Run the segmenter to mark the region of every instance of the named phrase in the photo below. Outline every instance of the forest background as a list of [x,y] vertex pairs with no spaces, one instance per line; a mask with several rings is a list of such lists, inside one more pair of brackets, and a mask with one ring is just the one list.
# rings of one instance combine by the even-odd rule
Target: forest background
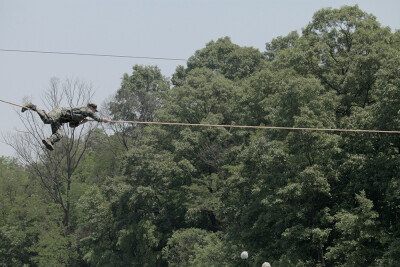
[[[27,130],[6,140],[17,152],[18,158],[1,157],[0,166],[0,266],[239,266],[243,264],[259,266],[267,260],[273,266],[400,266],[400,225],[397,219],[400,214],[399,174],[400,142],[398,134],[240,129],[226,128],[114,124],[97,126],[93,123],[74,129],[64,128],[67,134],[52,153],[40,146],[41,138],[49,134],[35,114],[25,113],[20,116]],[[381,25],[372,14],[365,13],[356,6],[347,6],[339,9],[323,9],[315,13],[312,20],[299,34],[295,31],[272,40],[263,52],[253,48],[236,45],[227,37],[212,41],[189,58],[187,67],[179,66],[169,81],[156,66],[134,65],[131,73],[123,75],[121,86],[102,108],[102,114],[110,119],[194,123],[361,129],[400,130],[400,32]],[[81,104],[92,97],[90,86],[79,80],[53,80],[45,94],[49,108],[63,104]],[[242,250],[249,251],[249,259],[244,262],[239,256]]]

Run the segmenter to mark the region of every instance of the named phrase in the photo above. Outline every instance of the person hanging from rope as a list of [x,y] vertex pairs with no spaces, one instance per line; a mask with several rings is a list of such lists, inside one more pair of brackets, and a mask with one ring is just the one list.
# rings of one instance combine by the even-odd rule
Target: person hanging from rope
[[87,122],[89,120],[85,117],[89,117],[99,122],[110,122],[110,120],[103,118],[99,116],[96,103],[90,102],[85,106],[71,107],[55,108],[51,111],[47,113],[46,111],[40,109],[35,105],[30,102],[27,102],[20,112],[24,112],[27,110],[32,110],[37,112],[43,122],[51,125],[52,134],[49,138],[41,140],[48,150],[54,150],[54,144],[59,141],[60,141],[64,134],[62,130],[62,125],[68,122],[70,127],[74,128],[78,126]]

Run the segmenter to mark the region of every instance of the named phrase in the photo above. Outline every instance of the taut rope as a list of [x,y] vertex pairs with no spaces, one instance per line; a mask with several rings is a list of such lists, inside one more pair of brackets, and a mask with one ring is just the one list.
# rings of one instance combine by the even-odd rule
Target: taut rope
[[[108,121],[114,123],[123,123],[138,124],[161,125],[185,126],[213,127],[233,128],[262,129],[288,130],[312,131],[320,131],[341,132],[345,132],[368,133],[379,133],[396,134],[400,134],[400,131],[377,130],[373,130],[365,129],[367,130],[357,129],[341,129],[319,128],[292,127],[267,126],[259,126],[237,125],[230,125],[208,124],[198,124],[188,123],[166,122],[157,122],[131,121],[113,120]],[[0,101],[9,104],[17,106],[28,109],[31,109],[22,105],[21,105],[6,101],[0,99]]]

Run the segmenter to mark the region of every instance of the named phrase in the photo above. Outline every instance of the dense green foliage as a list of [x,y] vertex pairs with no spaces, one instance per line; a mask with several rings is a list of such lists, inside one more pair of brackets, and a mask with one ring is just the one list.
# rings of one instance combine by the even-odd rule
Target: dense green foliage
[[[63,209],[50,198],[35,176],[13,159],[0,158],[0,266],[200,266],[241,266],[240,252],[249,251],[248,266],[259,266],[267,260],[274,266],[400,266],[400,137],[394,134],[270,130],[201,127],[120,125],[109,131],[98,130],[90,136],[89,149],[72,175],[71,216],[67,230],[63,220]],[[400,32],[381,27],[373,15],[367,14],[356,6],[317,11],[300,36],[296,31],[266,43],[266,52],[233,44],[228,37],[209,42],[189,59],[187,67],[179,66],[169,83],[157,67],[134,66],[132,74],[123,76],[121,87],[107,104],[107,111],[113,119],[173,122],[362,129],[400,130]]]

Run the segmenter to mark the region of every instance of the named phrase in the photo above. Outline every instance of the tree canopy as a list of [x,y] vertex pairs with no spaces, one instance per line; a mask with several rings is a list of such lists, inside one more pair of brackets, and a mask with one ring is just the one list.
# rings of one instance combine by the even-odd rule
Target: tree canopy
[[[246,261],[249,266],[260,266],[266,261],[275,266],[400,266],[400,138],[395,134],[249,129],[159,125],[144,126],[125,124],[95,130],[81,137],[84,142],[73,143],[74,139],[67,139],[65,144],[74,143],[73,150],[59,152],[58,158],[75,151],[83,154],[72,169],[58,163],[54,180],[68,176],[67,185],[61,182],[51,187],[40,171],[48,163],[32,160],[23,164],[12,158],[0,158],[0,266],[180,266],[239,266],[244,263],[240,256],[241,251],[248,251],[249,257]],[[179,66],[169,81],[156,66],[134,66],[131,74],[123,74],[121,86],[105,103],[102,111],[113,119],[168,122],[360,129],[400,130],[400,32],[381,26],[374,16],[363,11],[357,6],[345,6],[339,9],[328,8],[317,11],[301,33],[293,32],[269,41],[264,51],[236,45],[227,36],[211,42],[194,53],[185,66]],[[59,201],[49,194],[49,188],[68,200],[68,217]],[[36,148],[40,158],[48,152]]]

